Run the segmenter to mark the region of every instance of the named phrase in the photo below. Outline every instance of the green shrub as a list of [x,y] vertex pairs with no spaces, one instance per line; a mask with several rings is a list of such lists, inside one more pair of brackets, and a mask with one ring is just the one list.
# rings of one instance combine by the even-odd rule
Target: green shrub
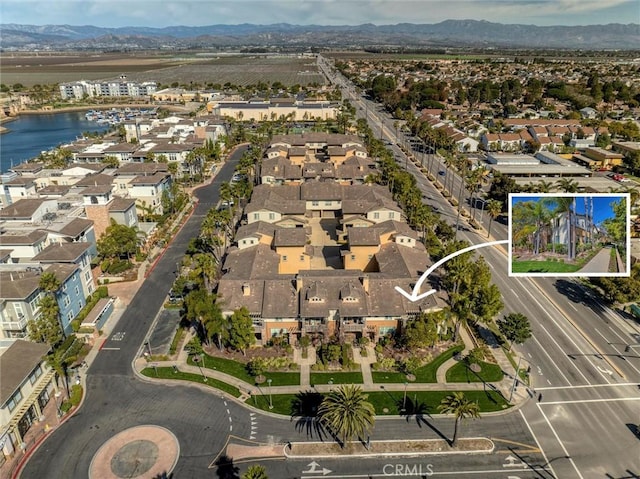
[[179,344],[181,341],[184,335],[185,331],[185,329],[181,327],[178,327],[176,331],[170,346],[169,354],[171,355],[175,354]]
[[299,341],[300,347],[305,348],[309,347],[311,343],[311,340],[309,336],[302,336]]
[[82,399],[83,394],[83,390],[81,385],[74,384],[71,389],[70,394],[70,396],[69,400],[72,406],[76,406],[79,405]]

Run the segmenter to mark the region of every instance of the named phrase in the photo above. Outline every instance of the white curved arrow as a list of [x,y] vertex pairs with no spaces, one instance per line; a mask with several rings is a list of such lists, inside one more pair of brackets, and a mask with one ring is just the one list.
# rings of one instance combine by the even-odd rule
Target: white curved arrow
[[423,273],[415,285],[411,293],[404,291],[400,286],[396,286],[395,289],[409,300],[414,302],[424,298],[437,292],[433,289],[419,295],[420,288],[428,276],[436,269],[451,259],[461,254],[481,248],[489,246],[494,246],[500,244],[508,244],[510,240],[499,240],[470,246],[455,252],[443,258],[434,264]]

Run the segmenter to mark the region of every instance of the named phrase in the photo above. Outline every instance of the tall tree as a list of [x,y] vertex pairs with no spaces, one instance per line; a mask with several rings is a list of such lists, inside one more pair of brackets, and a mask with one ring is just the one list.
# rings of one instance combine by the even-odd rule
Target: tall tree
[[510,349],[514,342],[518,344],[523,344],[526,340],[532,336],[531,326],[528,318],[521,313],[511,313],[496,322],[500,331],[510,343]]
[[352,384],[345,384],[328,393],[323,400],[318,410],[320,421],[328,427],[339,439],[343,448],[348,441],[356,437],[363,438],[373,428],[375,421],[375,412],[374,407],[368,400],[368,395],[364,394],[361,388]]
[[467,418],[476,418],[480,417],[479,412],[479,406],[476,401],[472,401],[465,397],[463,392],[455,392],[442,399],[441,403],[438,408],[441,413],[446,414],[452,414],[455,418],[453,439],[449,442],[452,447],[456,445],[459,426],[461,421]]
[[48,343],[53,349],[63,339],[64,335],[60,322],[60,309],[56,298],[56,294],[62,284],[52,272],[43,272],[39,281],[39,287],[44,293],[38,303],[39,313],[35,318],[30,320],[27,325],[27,332],[30,339],[37,342]]
[[502,211],[502,205],[499,201],[495,200],[489,200],[486,207],[490,217],[488,232],[488,238],[491,234],[491,229],[493,221],[499,216]]
[[230,346],[246,355],[246,349],[253,345],[256,341],[253,329],[253,323],[247,308],[243,306],[239,309],[234,310],[233,314],[229,318],[229,336],[228,341]]

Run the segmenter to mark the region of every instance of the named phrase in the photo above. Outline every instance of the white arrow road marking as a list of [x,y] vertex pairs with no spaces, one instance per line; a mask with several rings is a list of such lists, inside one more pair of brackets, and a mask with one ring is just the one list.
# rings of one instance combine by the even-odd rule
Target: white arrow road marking
[[470,246],[455,252],[443,258],[434,264],[423,273],[416,283],[411,293],[408,293],[398,286],[394,288],[409,300],[414,302],[424,298],[432,294],[436,293],[436,290],[430,290],[425,293],[419,294],[422,285],[430,274],[439,267],[451,259],[461,254],[481,248],[489,246],[494,246],[500,244],[505,244],[509,243],[509,240],[499,240]]
[[321,473],[322,475],[326,475],[333,471],[326,468],[321,468],[321,467],[317,462],[313,461],[306,466],[310,469],[306,470],[302,470],[302,474],[310,474]]

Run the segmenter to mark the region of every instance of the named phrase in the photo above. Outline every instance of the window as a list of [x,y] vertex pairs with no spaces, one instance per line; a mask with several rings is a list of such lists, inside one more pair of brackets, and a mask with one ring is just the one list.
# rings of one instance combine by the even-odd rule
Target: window
[[259,215],[260,217],[259,213],[254,213],[253,215],[253,219],[255,220],[259,220]]
[[78,306],[79,310],[83,308],[82,302],[80,301],[78,301]]
[[283,255],[282,258],[283,261],[287,261],[287,256],[285,255]]
[[388,219],[393,219],[395,217],[395,213],[393,212],[389,212],[388,217],[390,218]]
[[351,256],[351,260],[354,261],[355,261],[356,257],[356,256],[352,254]]
[[325,201],[325,206],[331,206],[332,204],[332,202],[330,201]]
[[312,201],[312,206],[319,206],[319,201]]
[[86,271],[88,272],[85,272],[85,280],[88,281],[90,280],[90,272]]
[[300,255],[300,261],[304,261],[305,258],[304,255]]
[[42,375],[42,370],[41,365],[38,365],[30,376],[29,379],[31,384],[34,384],[38,378]]
[[274,220],[275,218],[275,214],[273,213],[269,213],[269,220]]
[[373,257],[373,255],[371,254],[370,255],[369,253],[368,258],[370,261]]
[[65,296],[63,302],[65,307],[69,306],[70,305],[70,301],[69,296]]
[[78,295],[79,295],[79,288],[76,284],[74,291],[75,289],[75,294]]
[[72,321],[74,316],[72,311],[69,311],[67,314],[67,319],[70,321]]
[[61,289],[62,289],[63,292],[66,292],[67,290],[67,284],[65,284],[67,283],[63,284]]
[[374,212],[373,217],[375,219],[379,219],[380,215],[380,213],[378,212]]
[[12,412],[17,406],[22,399],[22,395],[20,391],[21,390],[17,390],[7,403],[9,411]]

